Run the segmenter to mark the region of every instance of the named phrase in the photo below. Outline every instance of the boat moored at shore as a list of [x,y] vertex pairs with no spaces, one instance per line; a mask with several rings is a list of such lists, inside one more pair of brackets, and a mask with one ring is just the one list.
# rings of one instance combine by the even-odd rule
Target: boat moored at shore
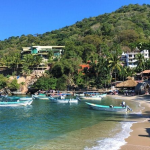
[[86,96],[80,97],[81,99],[90,100],[101,100],[103,98],[99,95],[89,95],[91,96]]
[[109,106],[105,105],[101,105],[87,102],[84,102],[92,109],[106,111],[119,112],[123,112],[132,111],[132,109],[128,106],[123,107],[119,106],[115,106],[111,105]]
[[18,100],[13,102],[7,101],[1,101],[0,103],[0,107],[13,107],[16,106],[14,107],[19,106],[24,106],[31,105],[33,101],[33,100],[24,101],[20,101]]
[[78,99],[76,98],[77,99],[71,98],[66,98],[65,96],[55,97],[50,96],[49,99],[51,102],[60,103],[78,103]]
[[31,97],[22,97],[18,99],[21,101],[26,101],[33,100],[33,98]]
[[33,97],[31,98],[39,100],[41,99],[44,100],[48,100],[49,98],[45,95],[47,94],[36,94],[31,96]]

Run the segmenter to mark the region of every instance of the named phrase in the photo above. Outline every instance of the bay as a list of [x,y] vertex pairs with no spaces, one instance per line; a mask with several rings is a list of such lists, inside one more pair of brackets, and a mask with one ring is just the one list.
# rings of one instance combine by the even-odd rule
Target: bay
[[[0,107],[0,149],[34,149],[41,149],[45,150],[52,149],[86,149],[99,149],[99,141],[103,141],[107,138],[113,139],[114,135],[121,132],[123,126],[122,122],[128,123],[128,127],[135,121],[133,115],[130,113],[118,113],[101,111],[97,111],[89,109],[84,100],[75,104],[62,104],[52,103],[48,100],[34,100],[31,106],[23,107]],[[88,101],[94,103],[108,105],[120,105],[122,100],[114,99],[106,97],[100,101]],[[140,110],[138,103],[127,101],[128,105],[134,110],[135,114]],[[124,131],[129,134],[129,131]],[[103,148],[106,149],[104,145]]]

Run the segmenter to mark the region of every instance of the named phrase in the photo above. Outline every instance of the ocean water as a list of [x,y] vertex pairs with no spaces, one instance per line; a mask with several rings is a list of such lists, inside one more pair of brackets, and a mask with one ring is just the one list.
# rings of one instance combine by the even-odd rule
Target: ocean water
[[[23,107],[25,106],[17,107],[0,107],[0,150],[17,150],[15,149],[32,150],[51,150],[55,149],[60,150],[71,150],[75,149],[80,150],[116,150],[125,143],[125,137],[126,139],[131,131],[130,127],[139,119],[143,119],[140,112],[142,108],[139,106],[138,102],[127,101],[127,103],[133,110],[133,112],[127,113],[120,113],[90,110],[83,100],[77,104],[62,104],[52,103],[48,100],[34,100],[31,106]],[[107,97],[99,101],[88,101],[94,103],[108,105],[119,105],[123,100],[108,98]]]

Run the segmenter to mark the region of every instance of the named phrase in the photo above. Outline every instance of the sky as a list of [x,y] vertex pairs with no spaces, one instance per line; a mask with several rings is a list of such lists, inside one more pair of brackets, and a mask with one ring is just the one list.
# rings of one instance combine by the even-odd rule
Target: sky
[[46,32],[50,32],[53,30],[61,29],[61,28],[75,24],[77,21],[81,21],[85,18],[95,17],[101,15],[105,13],[110,13],[116,10],[125,5],[134,4],[150,4],[150,0],[53,0],[1,0],[0,7],[0,39],[1,41],[13,36],[18,36],[31,34],[34,35],[38,33],[38,34],[42,34]]

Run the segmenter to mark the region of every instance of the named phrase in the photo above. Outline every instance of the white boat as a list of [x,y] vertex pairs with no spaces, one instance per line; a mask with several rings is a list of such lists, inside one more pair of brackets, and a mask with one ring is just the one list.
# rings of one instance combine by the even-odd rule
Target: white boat
[[51,102],[60,103],[78,103],[78,99],[70,98],[66,98],[65,96],[55,97],[50,96],[49,99]]
[[31,105],[33,101],[34,100],[22,101],[18,100],[13,102],[5,101],[1,101],[0,104],[0,108],[1,106],[3,107],[7,107],[10,106],[8,107],[20,106],[24,106]]
[[79,98],[84,99],[89,100],[87,99],[94,100],[101,100],[103,98],[99,95],[92,95],[88,96],[84,96]]
[[128,106],[123,107],[119,106],[115,106],[109,105],[111,106],[103,105],[96,104],[85,102],[89,107],[89,108],[97,110],[106,111],[117,112],[121,112],[132,111],[132,109]]
[[33,100],[33,98],[31,97],[22,97],[18,99],[21,101],[26,101]]
[[32,95],[33,100],[34,99],[36,99],[40,100],[40,99],[44,100],[48,100],[49,98],[45,95],[47,94],[41,94],[37,95]]
[[74,96],[81,97],[85,96],[85,92],[76,92],[74,95]]

